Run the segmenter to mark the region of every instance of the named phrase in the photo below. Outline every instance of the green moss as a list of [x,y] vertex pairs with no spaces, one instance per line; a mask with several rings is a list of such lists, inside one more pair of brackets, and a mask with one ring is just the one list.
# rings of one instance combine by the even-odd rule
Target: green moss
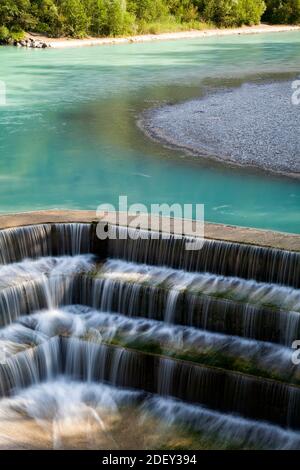
[[256,363],[256,358],[249,359],[233,356],[220,351],[216,351],[210,348],[204,350],[190,349],[179,350],[174,347],[168,347],[154,340],[147,340],[135,337],[131,339],[120,333],[111,340],[111,344],[122,347],[126,347],[132,349],[142,352],[160,355],[201,365],[215,367],[227,370],[233,371],[264,378],[300,385],[300,377],[295,376],[290,373],[277,373],[274,371],[260,367]]
[[167,439],[157,450],[179,450],[183,451],[194,450],[259,450],[259,447],[250,446],[246,446],[242,440],[236,438],[230,441],[223,440],[215,433],[200,432],[192,429],[188,429],[186,426],[178,425],[174,423],[172,433],[177,437]]

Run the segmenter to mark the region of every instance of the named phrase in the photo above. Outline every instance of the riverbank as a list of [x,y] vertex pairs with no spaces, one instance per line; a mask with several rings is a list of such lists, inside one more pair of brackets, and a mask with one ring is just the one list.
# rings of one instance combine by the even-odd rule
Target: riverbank
[[93,37],[81,39],[61,38],[50,38],[43,36],[34,34],[27,34],[27,39],[31,38],[46,45],[47,47],[56,48],[69,48],[86,46],[107,45],[145,42],[169,40],[192,39],[233,35],[245,35],[263,33],[271,33],[295,31],[300,30],[300,26],[284,25],[270,25],[263,24],[255,26],[225,29],[209,29],[184,31],[156,34],[149,34],[124,37],[115,37],[93,38]]
[[164,144],[183,149],[201,159],[207,159],[216,160],[227,165],[256,168],[266,172],[278,174],[300,179],[300,162],[298,138],[298,131],[300,124],[299,107],[292,104],[293,89],[290,81],[256,84],[245,84],[238,88],[227,90],[222,89],[204,98],[196,99],[182,103],[164,106],[146,111],[139,122],[140,127],[152,138]]

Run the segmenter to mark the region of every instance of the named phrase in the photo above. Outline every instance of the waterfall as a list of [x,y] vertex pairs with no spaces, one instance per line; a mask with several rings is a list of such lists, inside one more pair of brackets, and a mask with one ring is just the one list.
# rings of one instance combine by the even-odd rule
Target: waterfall
[[[15,402],[22,408],[20,397],[35,397],[38,403],[41,391],[47,396],[52,383],[59,393],[71,384],[81,394],[74,396],[74,404],[80,395],[85,411],[86,402],[81,390],[102,390],[103,395],[127,396],[130,404],[143,421],[150,414],[153,419],[163,420],[168,429],[192,429],[199,434],[207,432],[216,443],[258,447],[260,438],[262,448],[300,448],[300,368],[292,362],[292,342],[300,338],[300,253],[218,241],[206,241],[200,252],[186,252],[184,237],[136,239],[126,239],[128,229],[118,228],[119,239],[103,241],[96,240],[96,224],[46,224],[0,231],[0,351],[5,353],[0,358],[0,430],[2,411]],[[91,398],[92,407],[88,411],[101,429],[107,431],[104,422],[96,409],[96,402]],[[63,440],[55,421],[54,446],[63,446]],[[112,412],[119,407],[106,400],[102,405]],[[26,413],[33,419],[40,415],[26,405]],[[110,435],[105,434],[109,446],[116,444]],[[58,399],[62,406],[63,396]]]
[[[75,263],[73,274],[68,276],[56,275],[40,275],[40,279],[26,282],[0,291],[0,316],[2,325],[6,325],[21,315],[44,309],[57,307],[74,303],[92,306],[103,311],[119,312],[131,316],[141,316],[169,322],[197,327],[201,329],[265,341],[278,343],[289,346],[292,342],[300,337],[300,311],[289,311],[230,300],[204,294],[196,294],[188,289],[184,290],[170,289],[145,283],[121,281],[117,279],[96,278],[84,274],[84,268],[79,261],[79,267],[83,272],[83,276],[77,272],[78,267]],[[92,264],[87,263],[87,270],[94,269]]]
[[[2,395],[10,394],[19,389],[50,379],[61,373],[73,380],[103,381],[119,387],[130,388],[177,398],[192,403],[201,404],[223,412],[238,413],[251,418],[270,421],[285,426],[300,428],[300,388],[274,381],[195,364],[189,362],[163,358],[153,355],[121,348],[82,341],[78,339],[54,338],[31,350],[19,353],[12,358],[0,369],[1,389]],[[293,415],[290,411],[292,402]]]
[[176,371],[176,362],[169,359],[160,359],[158,371],[158,385],[157,390],[158,394],[166,397],[174,395],[173,394],[174,375]]
[[50,240],[51,238],[51,225],[42,225],[40,226],[34,226],[3,230],[0,233],[0,262],[4,264],[14,262],[28,258],[35,258],[51,254]]
[[60,342],[59,338],[52,338],[52,339],[34,348],[18,353],[14,356],[8,359],[5,363],[0,365],[0,380],[1,394],[2,396],[14,393],[19,390],[42,381],[49,380],[58,375],[61,371]]
[[153,397],[143,405],[145,412],[159,417],[170,425],[179,423],[190,426],[193,431],[197,430],[203,433],[206,437],[218,436],[222,444],[227,443],[231,445],[235,443],[242,447],[249,448],[276,449],[299,449],[299,434],[283,430],[265,423],[259,423],[256,421],[251,421],[238,417],[217,412],[198,406],[194,406],[177,401],[158,397]]
[[45,256],[70,255],[75,255],[89,253],[92,251],[92,226],[89,224],[79,224],[46,224],[8,229],[0,231],[0,263],[4,264],[11,263],[23,260],[27,258],[37,258]]
[[188,291],[180,291],[176,289],[168,289],[136,283],[128,283],[113,279],[85,279],[83,281],[84,286],[82,290],[83,296],[78,299],[77,303],[82,303],[106,311],[119,312],[131,316],[141,316],[184,325],[188,325],[211,331],[216,331],[227,334],[288,345],[292,345],[292,341],[300,337],[300,312],[287,311],[257,306],[204,295],[196,295]]
[[20,315],[47,308],[50,309],[60,305],[68,300],[71,304],[72,286],[74,283],[72,276],[92,271],[95,267],[95,260],[93,255],[76,255],[78,256],[47,257],[39,259],[35,261],[29,260],[0,267],[0,299],[0,325],[6,325],[17,319]]
[[167,266],[189,271],[206,272],[228,276],[235,276],[246,279],[252,279],[261,282],[268,282],[300,288],[300,253],[242,244],[211,240],[206,240],[201,250],[188,252],[185,248],[189,238],[174,236],[167,239],[160,235],[158,239],[146,234],[137,240],[132,232],[128,238],[127,233],[130,229],[118,227],[117,232],[118,240],[109,240],[108,247],[108,256],[113,258],[153,265]]
[[[251,448],[295,450],[300,447],[299,434],[290,430],[285,430],[280,427],[218,412],[199,406],[183,403],[177,400],[155,396],[146,397],[131,390],[121,389],[102,384],[73,382],[62,379],[40,384],[21,391],[16,395],[0,402],[0,426],[1,431],[0,448],[6,448],[7,444],[4,435],[9,431],[1,426],[1,420],[8,420],[13,423],[18,422],[20,415],[33,420],[38,424],[42,424],[42,433],[39,428],[34,435],[35,445],[40,437],[50,435],[51,443],[54,449],[60,449],[69,448],[74,438],[74,431],[82,431],[82,441],[88,438],[88,447],[98,449],[106,442],[110,449],[118,449],[118,444],[110,433],[110,419],[114,418],[116,427],[121,417],[121,423],[129,417],[122,414],[122,409],[130,407],[131,416],[136,417],[136,429],[131,427],[130,431],[136,446],[138,434],[144,433],[141,438],[148,443],[147,426],[148,419],[156,421],[155,434],[159,446],[164,442],[170,428],[172,438],[179,438],[183,426],[191,431],[193,435],[197,432],[204,436],[204,440],[217,440],[223,448]],[[10,444],[19,438],[15,426],[9,436]],[[72,429],[71,442],[67,438],[70,425]],[[100,442],[94,437],[100,432]],[[80,444],[76,443],[76,448],[81,448]]]
[[[147,236],[139,239],[131,233],[131,238],[126,235],[133,230],[119,227],[117,231],[117,240],[108,240],[106,250],[107,256],[145,264],[167,266],[194,272],[207,272],[227,276],[235,276],[246,279],[251,279],[261,282],[268,282],[290,286],[297,288],[300,287],[300,254],[286,251],[241,244],[209,240],[205,241],[202,249],[197,251],[185,251],[187,238],[175,236],[168,239],[160,235],[158,239]],[[5,264],[29,258],[36,258],[44,256],[73,255],[93,252],[95,241],[95,226],[90,224],[48,224],[8,229],[0,231],[0,262]]]
[[[33,344],[37,345],[50,338],[59,335],[77,338],[86,338],[97,342],[114,343],[142,350],[155,350],[167,355],[189,358],[194,361],[218,366],[223,362],[223,367],[231,369],[235,366],[240,371],[252,369],[264,377],[276,377],[281,380],[286,380],[297,384],[299,380],[297,369],[292,362],[292,351],[287,348],[278,346],[271,343],[261,342],[215,333],[211,333],[195,328],[169,324],[155,320],[148,320],[144,318],[128,317],[124,315],[101,312],[92,308],[73,305],[58,309],[38,312],[32,315],[19,317],[18,322],[0,330],[0,343],[12,354]],[[236,365],[233,358],[240,362]]]

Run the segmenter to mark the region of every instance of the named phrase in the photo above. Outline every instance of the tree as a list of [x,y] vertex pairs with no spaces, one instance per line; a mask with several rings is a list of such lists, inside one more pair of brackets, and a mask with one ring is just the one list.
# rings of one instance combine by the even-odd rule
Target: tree
[[8,28],[4,26],[0,26],[0,43],[6,42],[9,38],[9,32]]
[[279,23],[284,24],[295,23],[295,24],[300,22],[300,0],[265,0],[267,8],[264,16],[264,20],[273,23]]
[[219,26],[233,26],[236,21],[236,10],[235,12],[236,4],[236,0],[207,0],[204,4],[204,9],[203,14],[206,21],[215,23]]
[[36,17],[38,21],[34,30],[38,32],[48,33],[56,36],[62,33],[62,23],[55,0],[31,0],[31,11],[32,15]]
[[168,4],[169,10],[170,13],[181,22],[185,22],[194,21],[198,19],[199,17],[198,5],[191,0],[169,0]]
[[36,19],[31,15],[30,10],[31,5],[29,0],[0,0],[0,25],[6,26],[9,29],[17,30],[24,29],[29,29],[36,24]]
[[88,20],[84,6],[81,0],[60,0],[60,11],[62,14],[62,19],[64,34],[75,37],[82,37],[86,35],[89,27]]
[[108,17],[107,23],[109,35],[114,36],[125,34],[130,34],[133,32],[133,28],[135,17],[131,13],[127,11],[127,7],[126,0],[106,0],[108,6],[107,8],[108,14],[107,19]]
[[259,24],[262,16],[266,9],[265,1],[260,0],[239,0],[237,6],[236,14],[237,16],[237,25],[250,25]]
[[87,0],[86,9],[87,14],[89,18],[90,28],[90,32],[98,36],[105,36],[109,34],[108,17],[108,2],[105,0]]
[[265,4],[263,0],[203,0],[198,6],[203,9],[203,15],[206,21],[215,23],[219,26],[231,27],[232,26],[239,26],[243,24],[251,25],[259,23],[262,15],[265,9]]
[[168,16],[169,10],[167,4],[162,0],[128,0],[128,10],[135,14],[136,18],[145,22],[152,22],[164,17]]

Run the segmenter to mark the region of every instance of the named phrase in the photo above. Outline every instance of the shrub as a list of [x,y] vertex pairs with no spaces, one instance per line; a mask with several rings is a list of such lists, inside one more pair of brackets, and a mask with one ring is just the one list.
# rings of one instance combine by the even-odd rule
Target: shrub
[[279,23],[284,24],[295,23],[300,23],[300,0],[265,0],[267,8],[263,19],[272,23]]
[[163,0],[128,0],[128,11],[134,14],[138,20],[142,20],[145,22],[153,22],[161,18],[167,17],[169,13],[169,9],[166,2]]
[[243,24],[249,25],[254,24],[259,24],[261,16],[265,10],[265,4],[263,0],[203,0],[200,6],[202,5],[203,15],[206,21],[215,23],[219,26],[231,27],[232,26],[239,26]]
[[37,23],[33,30],[39,32],[44,33],[48,33],[57,36],[62,33],[62,23],[61,18],[59,14],[58,8],[54,0],[31,0],[31,12],[37,19]]
[[252,25],[259,24],[262,16],[266,9],[266,5],[265,5],[264,1],[258,0],[239,0],[238,2],[236,14],[237,16],[237,25]]
[[19,41],[23,39],[24,39],[25,35],[24,31],[17,29],[13,28],[10,32],[9,35],[11,40],[15,41]]
[[108,23],[108,6],[106,0],[90,0],[87,4],[86,11],[89,18],[90,26],[90,31],[94,34],[98,36],[104,36],[109,34]]
[[61,0],[60,5],[60,11],[62,15],[62,20],[63,30],[65,34],[70,36],[77,37],[83,37],[87,34],[88,28],[88,18],[85,9],[81,0]]
[[170,0],[168,3],[169,8],[169,12],[177,19],[181,22],[190,22],[195,21],[200,18],[199,17],[199,12],[196,4],[194,4],[192,0]]
[[0,42],[6,42],[9,38],[9,32],[8,28],[4,26],[0,26]]

